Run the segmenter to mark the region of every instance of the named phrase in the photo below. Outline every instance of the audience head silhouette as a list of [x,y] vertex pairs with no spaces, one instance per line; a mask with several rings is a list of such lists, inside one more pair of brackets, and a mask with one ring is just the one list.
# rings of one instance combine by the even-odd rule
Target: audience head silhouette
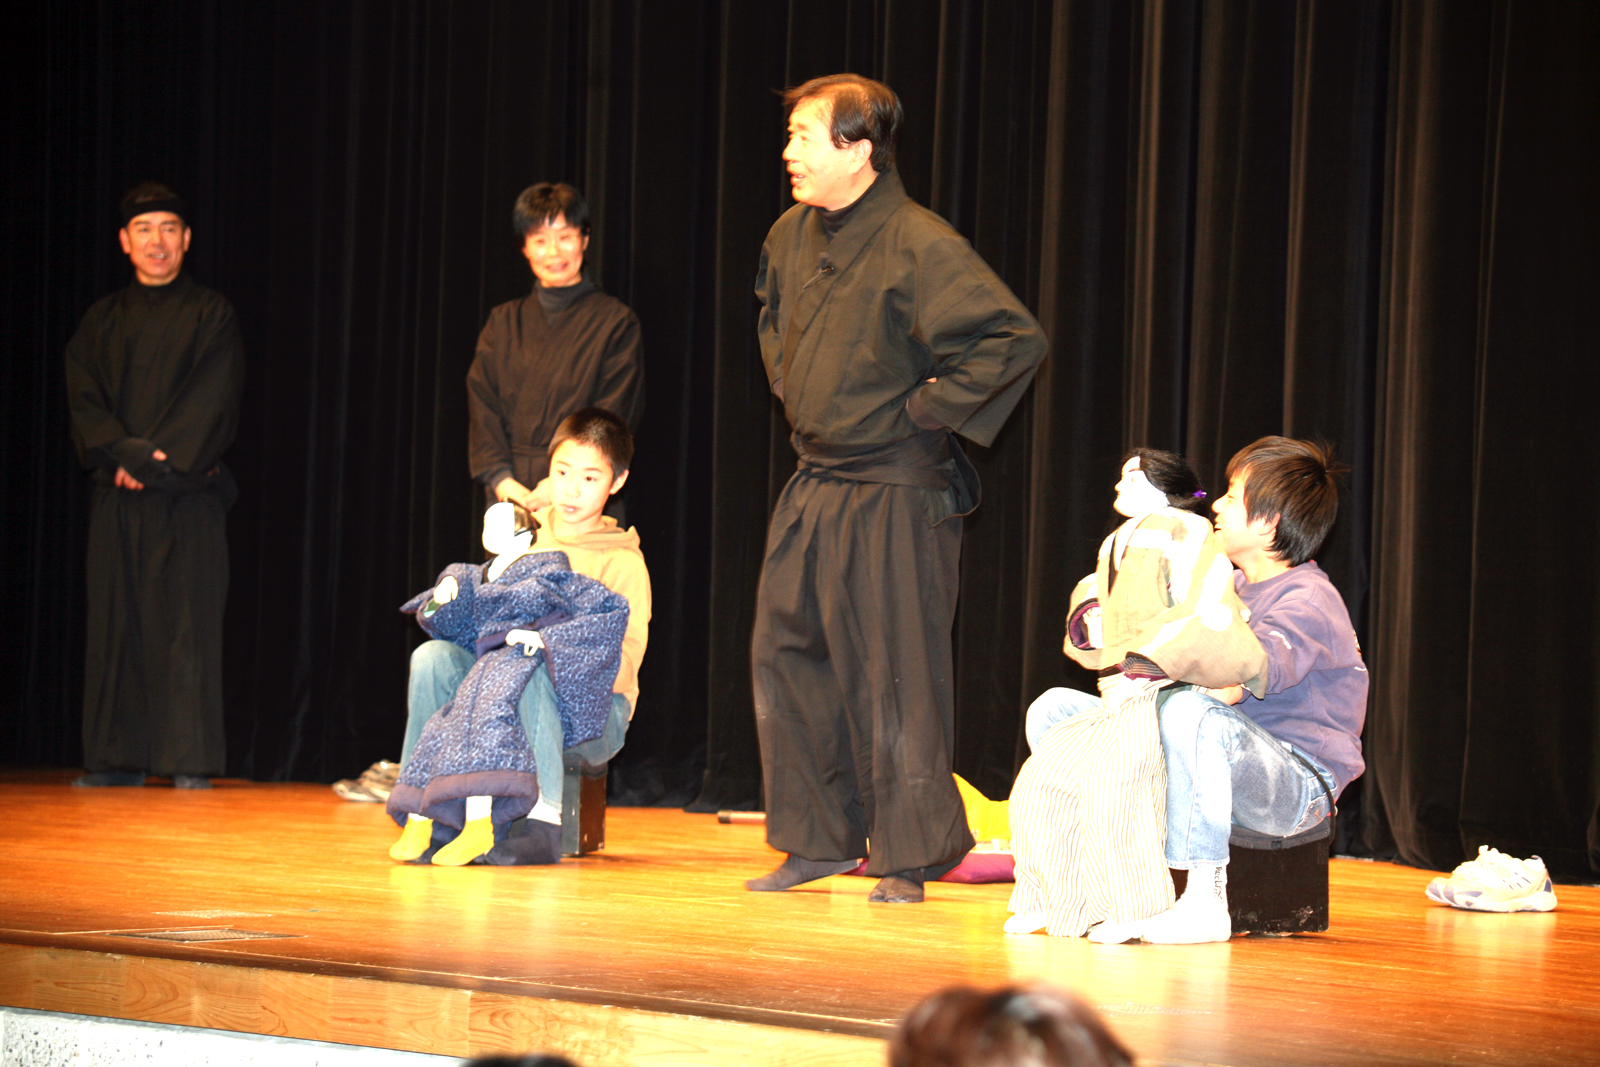
[[1069,994],[1044,985],[1024,985],[986,991],[970,987],[955,987],[938,992],[919,1003],[902,1019],[890,1042],[889,1067],[1131,1067],[1134,1058],[1090,1008]]

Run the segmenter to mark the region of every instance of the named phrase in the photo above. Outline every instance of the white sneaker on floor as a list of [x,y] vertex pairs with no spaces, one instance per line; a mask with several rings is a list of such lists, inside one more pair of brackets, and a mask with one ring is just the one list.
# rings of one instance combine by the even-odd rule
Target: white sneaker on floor
[[398,778],[399,765],[390,761],[381,760],[374,763],[356,779],[342,779],[332,784],[332,790],[343,800],[368,803],[382,803],[386,802]]
[[1425,892],[1429,899],[1461,909],[1503,913],[1526,911],[1549,912],[1557,906],[1557,899],[1545,865],[1538,855],[1524,861],[1487,846],[1480,846],[1478,858],[1459,865],[1449,877],[1432,879]]
[[1214,897],[1194,898],[1184,896],[1171,908],[1150,920],[1140,936],[1142,941],[1157,944],[1192,944],[1230,941],[1232,935],[1232,920],[1226,903],[1217,901]]

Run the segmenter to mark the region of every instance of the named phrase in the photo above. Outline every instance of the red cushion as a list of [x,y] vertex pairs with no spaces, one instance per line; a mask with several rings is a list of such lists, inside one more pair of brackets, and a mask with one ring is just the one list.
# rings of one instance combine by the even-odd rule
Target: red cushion
[[[1014,882],[1014,859],[1010,852],[973,852],[968,853],[958,865],[938,880],[946,882],[973,884],[1007,882]],[[866,875],[867,860],[848,873],[852,875]]]

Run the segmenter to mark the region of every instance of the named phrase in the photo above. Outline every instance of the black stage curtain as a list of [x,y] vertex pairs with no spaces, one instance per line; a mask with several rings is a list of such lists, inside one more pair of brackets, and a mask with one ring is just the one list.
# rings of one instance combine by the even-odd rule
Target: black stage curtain
[[69,1],[28,7],[7,37],[5,170],[27,242],[3,263],[1,550],[15,581],[0,744],[24,762],[70,764],[78,758],[85,489],[68,447],[58,356],[82,309],[127,276],[113,238],[115,196],[138,179],[169,179],[196,203],[193,273],[236,301],[252,357],[246,419],[231,459],[244,491],[229,523],[234,569],[227,630],[230,769],[258,779],[334,779],[397,750],[412,626],[391,609],[451,560],[474,557],[478,497],[465,476],[463,376],[486,310],[529,286],[507,217],[517,190],[539,178],[573,180],[595,206],[590,265],[601,284],[637,309],[645,327],[650,394],[627,504],[651,565],[657,604],[640,708],[612,782],[620,800],[744,807],[760,797],[746,647],[767,513],[794,462],[756,354],[751,276],[764,231],[786,205],[778,88],[824,72],[853,69],[893,84],[908,110],[899,162],[908,191],[953,222],[1039,316],[1053,341],[1053,358],[993,449],[974,449],[986,502],[968,526],[958,624],[958,770],[990,794],[1004,794],[1022,757],[1021,711],[1047,685],[1090,685],[1058,651],[1066,595],[1108,527],[1116,460],[1135,443],[1183,450],[1215,491],[1231,452],[1264,432],[1329,438],[1352,467],[1338,525],[1319,557],[1348,600],[1372,670],[1366,776],[1346,796],[1342,847],[1447,869],[1481,843],[1543,857],[1569,878],[1600,872],[1599,618],[1593,528],[1600,447],[1583,414],[1596,350],[1600,6],[1554,0],[1144,0],[711,2],[129,2]]

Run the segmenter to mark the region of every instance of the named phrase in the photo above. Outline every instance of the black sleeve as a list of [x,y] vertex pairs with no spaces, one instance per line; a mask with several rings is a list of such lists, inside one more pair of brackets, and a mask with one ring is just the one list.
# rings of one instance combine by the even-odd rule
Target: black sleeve
[[637,431],[644,407],[644,377],[641,330],[637,316],[630,310],[609,337],[600,364],[600,379],[597,383],[595,405],[610,411],[623,419],[632,431]]
[[156,422],[146,430],[146,436],[168,454],[167,463],[181,473],[203,473],[214,467],[235,438],[244,377],[244,356],[241,332],[231,304],[217,296],[215,305],[202,314],[194,347],[195,360]]
[[115,464],[108,449],[131,435],[116,414],[101,379],[95,349],[96,336],[101,327],[100,305],[87,312],[65,349],[64,367],[73,440],[80,461],[84,467],[92,469],[105,464]]

